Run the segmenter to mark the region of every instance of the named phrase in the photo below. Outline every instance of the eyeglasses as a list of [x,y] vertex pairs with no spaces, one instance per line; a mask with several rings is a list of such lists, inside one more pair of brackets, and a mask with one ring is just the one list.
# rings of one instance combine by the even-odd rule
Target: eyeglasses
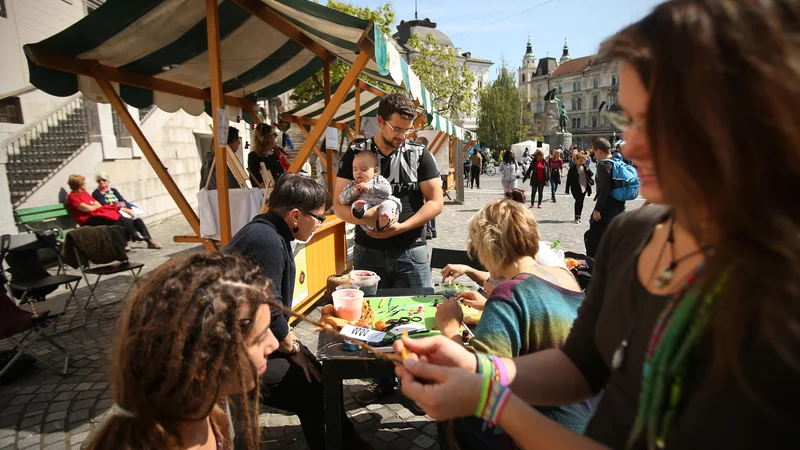
[[640,129],[644,127],[644,120],[637,120],[635,121],[622,110],[618,110],[614,111],[604,111],[603,116],[607,118],[612,125],[624,131]]
[[388,125],[391,130],[396,134],[402,134],[407,136],[408,135],[412,134],[415,130],[414,128],[406,129],[400,129],[395,127],[390,123],[388,121],[384,121],[385,124]]
[[304,212],[318,221],[319,225],[321,225],[324,223],[325,219],[325,217],[309,212]]

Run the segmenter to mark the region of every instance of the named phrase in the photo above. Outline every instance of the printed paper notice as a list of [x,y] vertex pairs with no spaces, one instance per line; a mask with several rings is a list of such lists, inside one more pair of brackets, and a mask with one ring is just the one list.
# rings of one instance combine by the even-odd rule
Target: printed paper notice
[[223,146],[227,144],[229,126],[229,122],[225,108],[217,108],[217,116],[218,138],[218,145]]
[[325,147],[335,150],[337,149],[339,133],[339,129],[332,127],[327,127],[326,131],[325,140]]

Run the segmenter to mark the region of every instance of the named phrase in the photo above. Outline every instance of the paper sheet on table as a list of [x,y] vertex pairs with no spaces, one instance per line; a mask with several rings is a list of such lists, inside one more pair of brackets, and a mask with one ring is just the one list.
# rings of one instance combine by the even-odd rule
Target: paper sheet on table
[[381,342],[384,338],[386,334],[385,332],[349,325],[345,325],[340,332],[340,334],[346,337],[367,342]]

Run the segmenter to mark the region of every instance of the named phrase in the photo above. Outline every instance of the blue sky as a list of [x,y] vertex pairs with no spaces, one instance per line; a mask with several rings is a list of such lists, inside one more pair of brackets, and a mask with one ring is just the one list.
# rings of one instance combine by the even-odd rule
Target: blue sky
[[[535,57],[540,58],[548,55],[560,58],[565,36],[568,40],[571,57],[579,57],[596,53],[598,46],[604,39],[625,26],[649,13],[654,6],[662,2],[658,0],[505,0],[501,1],[469,0],[418,0],[419,19],[429,18],[437,23],[437,27],[450,37],[456,46],[477,56],[495,61],[490,74],[493,80],[503,57],[512,68],[519,68],[528,37],[530,32]],[[414,19],[414,0],[392,0],[392,6],[396,13],[397,21]],[[387,2],[379,0],[349,0],[357,6],[378,6]]]

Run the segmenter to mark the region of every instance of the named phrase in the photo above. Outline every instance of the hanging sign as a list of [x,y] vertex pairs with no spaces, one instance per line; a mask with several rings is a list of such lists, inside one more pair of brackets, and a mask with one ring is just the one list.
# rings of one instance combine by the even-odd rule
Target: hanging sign
[[327,127],[325,137],[326,147],[335,150],[337,149],[339,133],[339,129],[332,127]]
[[218,132],[217,136],[218,140],[218,145],[222,146],[226,145],[228,140],[229,122],[225,108],[217,108],[217,120]]

